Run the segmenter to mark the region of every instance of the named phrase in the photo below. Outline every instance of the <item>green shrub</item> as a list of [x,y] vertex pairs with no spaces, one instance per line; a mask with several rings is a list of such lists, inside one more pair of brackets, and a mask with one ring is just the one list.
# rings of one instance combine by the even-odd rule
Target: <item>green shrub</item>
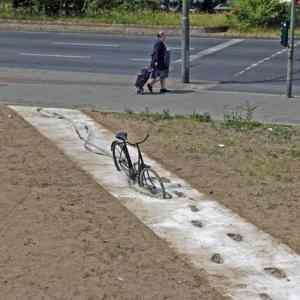
[[12,6],[15,12],[20,12],[44,14],[48,16],[59,16],[66,15],[64,16],[85,15],[94,16],[100,13],[106,12],[112,9],[117,8],[122,8],[126,10],[149,9],[154,9],[159,8],[159,0],[12,0]]
[[252,105],[249,101],[246,101],[244,105],[237,106],[235,110],[231,110],[224,112],[224,117],[223,126],[226,128],[233,128],[237,130],[251,130],[262,126],[262,123],[255,121],[253,117],[253,114],[257,107],[256,105]]
[[[132,10],[143,9],[155,9],[159,7],[159,0],[85,0],[84,3],[82,11],[85,15],[91,16],[95,16],[99,14],[104,13],[106,14],[111,10],[115,8],[119,8],[132,11]],[[74,2],[76,0],[69,0]]]
[[233,26],[243,28],[256,27],[261,26],[265,27],[277,25],[278,24],[287,17],[288,8],[287,4],[282,2],[279,0],[234,0],[233,4],[233,8],[232,13],[228,15],[229,21]]
[[122,0],[124,1],[119,1],[121,2],[121,6],[126,9],[155,9],[159,8],[159,0]]
[[191,119],[198,122],[211,122],[212,120],[212,119],[209,113],[207,112],[203,114],[198,113],[194,112],[192,113],[194,114],[190,115],[190,117]]

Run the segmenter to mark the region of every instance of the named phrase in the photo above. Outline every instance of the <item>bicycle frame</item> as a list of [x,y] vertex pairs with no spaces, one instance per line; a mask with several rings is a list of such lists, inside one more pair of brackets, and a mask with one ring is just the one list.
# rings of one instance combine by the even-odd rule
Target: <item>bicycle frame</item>
[[[142,153],[139,146],[139,143],[133,144],[132,144],[128,142],[124,141],[122,142],[123,146],[123,150],[124,152],[129,165],[130,174],[130,178],[133,180],[137,180],[136,179],[142,170],[146,166],[143,159]],[[137,168],[135,168],[134,164],[131,159],[130,154],[127,145],[128,144],[137,148],[138,155]]]
[[[116,139],[112,143],[111,148],[113,155],[113,159],[116,167],[118,171],[123,170],[129,179],[132,180],[149,191],[153,196],[158,194],[165,198],[166,198],[166,194],[162,179],[160,177],[149,165],[145,164],[141,150],[139,146],[149,138],[149,134],[142,140],[138,142],[134,143],[129,142],[127,136],[127,132],[120,132],[116,134]],[[135,147],[137,151],[138,156],[137,161],[132,161],[129,150],[128,145]],[[118,149],[118,153],[116,153],[116,149]]]

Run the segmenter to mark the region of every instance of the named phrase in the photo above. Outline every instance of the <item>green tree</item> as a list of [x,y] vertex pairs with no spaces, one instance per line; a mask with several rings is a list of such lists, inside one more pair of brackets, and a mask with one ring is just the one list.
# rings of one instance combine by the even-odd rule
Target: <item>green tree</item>
[[159,0],[85,0],[84,9],[85,12],[90,15],[92,14],[96,14],[100,11],[101,11],[118,7],[121,7],[125,9],[154,9],[159,8]]
[[280,24],[278,23],[287,17],[287,4],[279,0],[233,0],[233,8],[232,12],[229,16],[229,21],[235,26],[248,28],[249,27],[254,27],[261,26],[265,27]]
[[154,9],[159,7],[159,0],[12,0],[12,5],[16,12],[35,13],[40,14],[44,14],[48,16],[56,16],[63,15],[67,16],[74,15],[95,15],[102,12],[113,8],[120,7],[126,9],[142,9],[147,8]]

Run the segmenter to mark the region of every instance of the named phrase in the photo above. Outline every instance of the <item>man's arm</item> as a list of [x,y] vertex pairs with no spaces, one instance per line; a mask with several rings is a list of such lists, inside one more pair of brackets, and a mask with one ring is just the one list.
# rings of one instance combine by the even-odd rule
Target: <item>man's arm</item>
[[161,50],[162,44],[161,42],[156,42],[158,43],[155,43],[152,55],[151,67],[154,68],[156,66],[157,66],[158,61],[158,57]]

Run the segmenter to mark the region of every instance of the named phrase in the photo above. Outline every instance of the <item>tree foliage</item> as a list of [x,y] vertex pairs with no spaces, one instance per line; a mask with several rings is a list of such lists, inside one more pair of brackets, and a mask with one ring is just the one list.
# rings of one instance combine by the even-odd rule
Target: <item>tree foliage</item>
[[229,19],[231,22],[233,24],[244,27],[271,26],[277,24],[281,21],[287,17],[287,4],[279,0],[233,0],[233,12],[229,15]]
[[12,0],[12,5],[15,11],[24,11],[33,13],[44,14],[48,16],[69,15],[94,15],[104,10],[120,7],[127,9],[144,9],[142,8],[154,9],[159,7],[159,0]]

